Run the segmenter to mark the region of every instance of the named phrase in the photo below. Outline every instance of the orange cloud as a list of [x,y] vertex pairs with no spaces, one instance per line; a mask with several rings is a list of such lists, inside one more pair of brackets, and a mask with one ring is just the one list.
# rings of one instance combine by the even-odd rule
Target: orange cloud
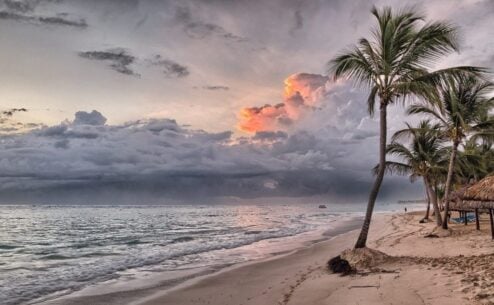
[[265,105],[261,107],[257,107],[243,108],[240,113],[240,119],[239,128],[244,131],[249,132],[253,132],[271,130],[275,129],[277,120],[287,116],[284,104],[279,104],[274,106],[270,105]]
[[303,73],[298,73],[292,75],[285,79],[284,83],[285,85],[283,99],[283,103],[273,105],[267,104],[260,107],[248,107],[244,108],[240,111],[238,128],[243,131],[254,133],[260,131],[271,131],[285,129],[295,121],[299,120],[306,112],[314,107],[324,96],[326,92],[326,85],[328,78],[322,75]]

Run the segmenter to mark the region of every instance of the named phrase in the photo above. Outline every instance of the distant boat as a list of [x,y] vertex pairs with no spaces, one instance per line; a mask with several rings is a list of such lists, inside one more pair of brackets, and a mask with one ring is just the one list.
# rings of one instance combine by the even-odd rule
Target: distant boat
[[328,207],[327,206],[323,204],[319,205],[319,208],[323,209]]

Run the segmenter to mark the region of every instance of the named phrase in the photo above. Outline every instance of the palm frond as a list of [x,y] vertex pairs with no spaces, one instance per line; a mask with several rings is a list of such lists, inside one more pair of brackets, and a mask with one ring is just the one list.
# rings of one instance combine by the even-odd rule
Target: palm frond
[[[407,164],[393,161],[386,161],[385,165],[385,169],[386,173],[391,174],[395,174],[404,176],[412,173],[412,168],[408,165]],[[379,165],[376,165],[373,169],[372,171],[374,175],[376,175],[378,170]]]

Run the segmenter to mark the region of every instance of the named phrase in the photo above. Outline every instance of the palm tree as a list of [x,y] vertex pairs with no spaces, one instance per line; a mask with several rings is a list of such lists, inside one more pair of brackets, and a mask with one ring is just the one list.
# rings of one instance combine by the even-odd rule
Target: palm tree
[[375,181],[370,193],[364,222],[356,244],[354,248],[365,248],[375,202],[382,183],[385,171],[387,132],[387,107],[399,100],[404,100],[415,96],[433,98],[435,91],[430,88],[432,84],[437,85],[443,75],[470,72],[479,72],[478,68],[468,67],[459,67],[430,72],[437,59],[458,49],[457,32],[456,28],[444,22],[430,22],[424,23],[425,17],[413,9],[407,9],[394,13],[389,6],[379,10],[374,6],[371,11],[377,22],[370,39],[361,38],[356,45],[345,51],[329,62],[329,69],[335,79],[347,77],[366,88],[371,90],[367,101],[369,114],[373,114],[376,100],[379,100],[380,120],[379,165]]
[[477,76],[470,75],[462,77],[447,77],[438,90],[439,96],[439,103],[417,104],[410,106],[408,110],[408,114],[423,114],[437,120],[441,126],[443,136],[449,140],[452,144],[445,187],[444,201],[445,211],[444,221],[442,225],[443,229],[448,229],[447,218],[449,211],[449,202],[453,177],[459,146],[467,137],[472,137],[472,139],[485,138],[492,138],[494,131],[494,119],[490,117],[488,113],[494,104],[494,98],[488,98],[487,95],[494,88],[494,84]]
[[[444,154],[444,149],[442,146],[443,141],[438,137],[440,124],[432,124],[427,119],[419,123],[417,127],[414,128],[407,123],[407,128],[396,132],[393,137],[392,143],[388,145],[387,150],[388,154],[400,157],[403,162],[395,161],[386,161],[386,170],[391,173],[395,173],[403,175],[410,175],[410,179],[413,183],[420,176],[423,180],[428,200],[428,206],[425,218],[428,219],[430,201],[432,200],[433,207],[437,225],[441,226],[442,220],[437,200],[437,196],[434,189],[435,177],[440,169]],[[408,147],[396,141],[403,137],[407,137],[411,138],[411,143]]]
[[489,173],[488,164],[490,160],[485,157],[493,157],[489,154],[491,149],[485,145],[479,145],[475,139],[470,138],[465,141],[462,146],[463,150],[459,150],[457,154],[457,165],[455,169],[456,177],[456,182],[461,185],[465,185],[472,182],[476,182],[487,175]]
[[492,149],[491,141],[484,139],[480,142],[475,138],[468,138],[463,145],[463,151],[459,150],[457,160],[458,165],[455,170],[458,178],[456,179],[458,183],[463,185],[477,182],[481,179],[494,172],[494,152]]

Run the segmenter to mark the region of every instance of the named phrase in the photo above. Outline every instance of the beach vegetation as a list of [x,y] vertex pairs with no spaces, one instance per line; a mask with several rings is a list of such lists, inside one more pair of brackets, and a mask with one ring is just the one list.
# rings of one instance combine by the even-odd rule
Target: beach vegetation
[[459,50],[458,31],[456,27],[446,22],[438,21],[427,21],[424,15],[417,9],[412,7],[394,11],[391,7],[384,7],[380,9],[373,7],[371,11],[376,23],[369,37],[359,39],[357,43],[334,57],[328,64],[330,72],[335,79],[347,78],[355,82],[357,86],[363,87],[369,90],[369,95],[366,102],[369,114],[373,115],[376,108],[379,109],[380,136],[379,141],[379,164],[377,168],[375,180],[369,195],[365,218],[355,248],[364,248],[366,244],[375,204],[386,170],[387,132],[387,111],[388,107],[397,103],[409,103],[416,99],[423,99],[429,101],[435,101],[439,99],[436,87],[443,83],[446,75],[453,77],[465,74],[473,74],[482,73],[481,69],[468,66],[448,68],[434,71],[437,62],[445,56]]

